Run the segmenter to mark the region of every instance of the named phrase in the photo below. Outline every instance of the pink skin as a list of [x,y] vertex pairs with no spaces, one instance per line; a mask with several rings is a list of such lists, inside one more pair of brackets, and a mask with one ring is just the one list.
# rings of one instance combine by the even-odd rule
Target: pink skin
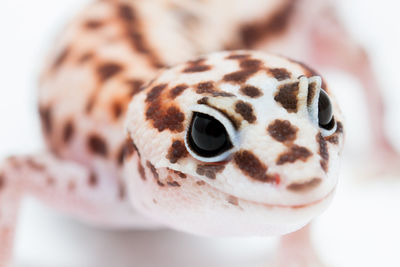
[[[52,155],[11,158],[5,161],[0,168],[0,239],[0,267],[7,267],[11,260],[13,235],[18,215],[19,202],[24,195],[31,194],[56,208],[64,211],[76,217],[93,224],[105,225],[120,228],[134,225],[136,227],[149,226],[149,222],[134,214],[126,215],[129,208],[128,204],[123,198],[118,202],[113,201],[121,195],[119,178],[117,172],[113,168],[108,177],[100,169],[93,179],[93,175],[83,163],[92,160],[79,151],[79,150],[63,154],[72,161],[70,162]],[[286,30],[278,34],[254,44],[250,48],[272,51],[298,59],[317,67],[332,67],[341,69],[356,76],[360,81],[365,89],[369,106],[372,129],[374,149],[383,156],[397,159],[398,155],[391,145],[384,132],[383,121],[383,108],[382,99],[378,89],[378,85],[364,51],[351,38],[335,18],[331,11],[326,12],[330,7],[327,1],[304,0],[298,2],[298,9]],[[292,263],[296,263],[300,266],[308,266],[312,263],[320,267],[320,262],[312,248],[309,236],[309,225],[297,232],[283,237],[277,262],[277,266],[287,266]],[[101,184],[107,190],[93,190],[92,183]],[[110,217],[110,211],[116,212]],[[150,227],[158,227],[155,223]],[[82,156],[86,160],[79,160]]]

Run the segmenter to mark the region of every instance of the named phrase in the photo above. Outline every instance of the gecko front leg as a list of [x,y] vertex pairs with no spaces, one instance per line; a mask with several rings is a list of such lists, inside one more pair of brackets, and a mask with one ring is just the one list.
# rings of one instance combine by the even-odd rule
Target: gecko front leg
[[99,174],[80,164],[58,158],[50,154],[40,154],[31,156],[10,157],[0,166],[0,267],[8,267],[11,260],[14,234],[21,202],[26,195],[32,195],[50,206],[55,208],[91,224],[112,227],[122,228],[134,225],[138,227],[152,227],[153,224],[144,219],[133,211],[126,200],[123,185],[117,183],[113,184]]

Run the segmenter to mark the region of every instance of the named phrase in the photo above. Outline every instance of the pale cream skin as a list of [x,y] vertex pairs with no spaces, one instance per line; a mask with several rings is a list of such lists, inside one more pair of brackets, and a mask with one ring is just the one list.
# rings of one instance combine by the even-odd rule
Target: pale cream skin
[[[224,52],[201,56],[202,61],[193,61],[200,55],[229,48],[250,48],[278,53],[318,65],[346,66],[350,71],[355,66],[363,66],[357,77],[369,77],[368,89],[372,92],[373,80],[358,47],[347,37],[340,43],[333,41],[346,34],[329,16],[322,16],[327,4],[309,0],[298,1],[296,5],[283,1],[247,1],[244,7],[240,1],[108,1],[96,2],[75,18],[60,37],[48,59],[40,81],[39,106],[45,138],[50,151],[40,154],[8,158],[1,166],[0,223],[0,267],[7,266],[11,261],[13,236],[20,202],[25,195],[33,195],[53,207],[90,224],[118,228],[144,228],[167,227],[203,235],[281,235],[298,230],[326,208],[333,195],[337,180],[339,158],[343,143],[342,118],[335,101],[331,95],[336,126],[332,131],[325,131],[318,126],[318,96],[321,88],[330,92],[319,76],[304,65],[285,58],[252,51]],[[193,112],[203,112],[221,121],[233,140],[234,148],[223,157],[211,162],[192,153],[185,142]],[[295,139],[277,141],[267,129],[276,120],[286,121],[295,129]],[[296,110],[290,110],[275,99],[283,85],[298,83],[295,90]],[[290,253],[290,260],[305,266],[317,260],[307,239],[302,245],[303,253]],[[293,162],[278,163],[279,157],[289,151],[295,144],[310,151],[294,157]],[[282,245],[282,256],[298,247],[290,238],[304,237],[307,230],[286,238]],[[236,110],[237,101],[243,101],[251,107],[254,120]],[[242,93],[245,86],[253,86],[261,91],[261,96],[253,97]],[[333,34],[322,31],[313,20],[323,17]],[[385,148],[386,140],[378,129],[375,135],[376,143]],[[213,89],[231,94],[222,96],[207,90],[201,83],[210,83]],[[179,85],[187,86],[174,98],[168,95]],[[267,34],[257,31],[258,20],[271,31]],[[154,97],[154,87],[167,83],[158,97]],[[149,107],[161,112],[162,116],[148,115]],[[171,104],[179,110],[166,119]],[[287,266],[288,256],[277,260],[278,265]],[[229,74],[242,71],[249,73],[245,78]],[[209,164],[223,161],[214,166],[225,166],[209,170]],[[178,64],[175,68],[159,71],[165,66]],[[339,51],[347,51],[349,55],[338,57]],[[249,31],[265,37],[252,38]],[[254,157],[236,152],[251,151]],[[311,98],[310,85],[317,90]],[[277,28],[274,20],[286,27]],[[347,62],[338,62],[338,58],[345,58]],[[238,125],[234,128],[232,116]],[[384,153],[393,153],[388,148]]]

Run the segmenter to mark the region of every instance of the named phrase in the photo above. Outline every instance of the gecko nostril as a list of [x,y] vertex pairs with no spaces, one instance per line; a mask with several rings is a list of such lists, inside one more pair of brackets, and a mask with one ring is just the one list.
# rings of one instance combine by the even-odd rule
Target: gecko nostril
[[289,191],[297,193],[300,193],[307,192],[317,187],[321,184],[322,180],[321,178],[312,178],[312,179],[305,181],[298,182],[294,182],[290,184],[286,187]]

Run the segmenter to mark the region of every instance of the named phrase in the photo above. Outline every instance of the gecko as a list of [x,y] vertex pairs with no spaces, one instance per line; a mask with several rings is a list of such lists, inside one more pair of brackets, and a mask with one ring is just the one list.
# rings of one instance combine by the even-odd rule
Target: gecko
[[[31,155],[9,157],[0,167],[1,202],[0,213],[0,267],[7,266],[11,259],[13,238],[20,201],[26,195],[33,195],[51,206],[87,223],[104,227],[146,229],[165,226],[195,234],[218,236],[282,235],[299,229],[324,210],[332,198],[338,175],[339,156],[343,145],[343,119],[332,93],[320,75],[301,61],[320,67],[328,65],[345,69],[359,77],[372,97],[368,98],[377,120],[382,112],[379,98],[374,97],[376,83],[363,50],[347,35],[330,11],[328,1],[248,1],[246,5],[239,1],[177,1],[97,1],[75,18],[59,37],[47,60],[39,82],[39,112],[48,152]],[[376,126],[375,140],[379,147],[391,151],[384,134]],[[271,55],[267,51],[287,56]]]

